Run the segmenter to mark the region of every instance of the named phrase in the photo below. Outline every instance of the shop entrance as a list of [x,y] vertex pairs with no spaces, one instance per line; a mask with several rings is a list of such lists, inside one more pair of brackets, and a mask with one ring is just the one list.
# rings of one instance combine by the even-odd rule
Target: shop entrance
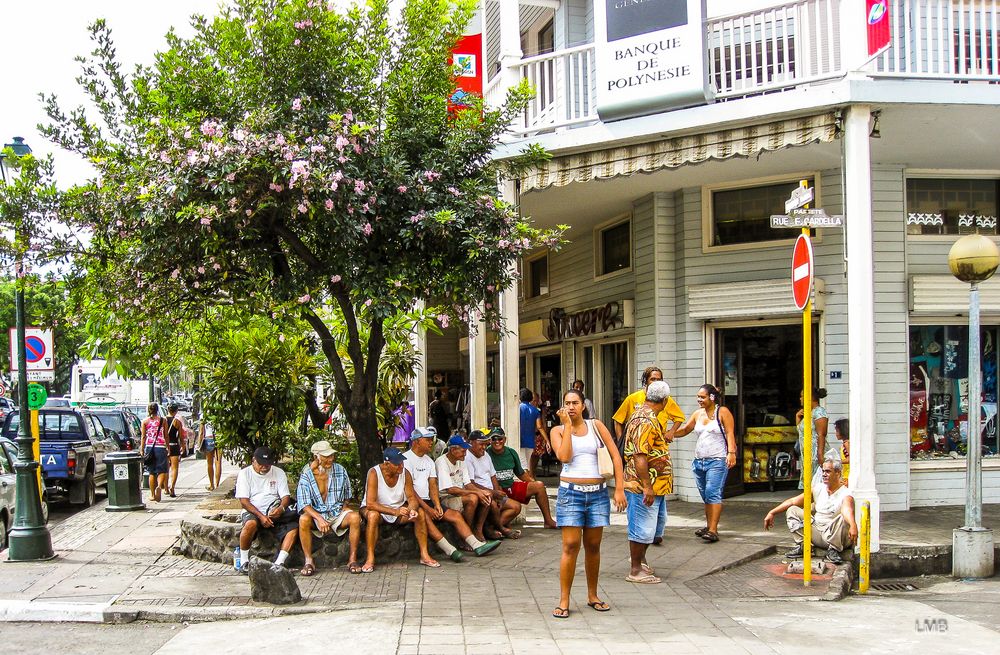
[[[799,398],[802,387],[802,325],[794,324],[719,329],[715,331],[717,360],[716,365],[716,378],[722,386],[723,402],[734,414],[738,462],[727,478],[726,495],[730,496],[750,492],[797,488],[800,466],[793,449],[797,439],[795,416],[800,407]],[[818,329],[813,329],[813,379],[818,380]]]
[[549,428],[559,423],[555,413],[562,404],[562,395],[561,380],[562,376],[561,357],[559,353],[534,356],[535,368],[536,391],[539,395],[541,400],[543,418]]

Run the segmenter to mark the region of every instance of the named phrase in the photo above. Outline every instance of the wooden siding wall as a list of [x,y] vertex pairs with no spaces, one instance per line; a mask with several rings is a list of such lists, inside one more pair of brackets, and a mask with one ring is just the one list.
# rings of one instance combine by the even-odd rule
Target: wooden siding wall
[[443,330],[441,335],[427,333],[427,361],[428,371],[439,371],[447,370],[451,371],[468,369],[468,365],[459,349],[460,329],[453,325]]

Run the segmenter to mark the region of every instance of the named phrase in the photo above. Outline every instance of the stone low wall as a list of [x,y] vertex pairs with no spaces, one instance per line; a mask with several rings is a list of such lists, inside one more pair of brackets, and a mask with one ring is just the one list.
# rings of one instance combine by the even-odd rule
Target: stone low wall
[[[177,549],[178,554],[197,560],[231,564],[241,528],[239,521],[240,511],[223,511],[195,510],[181,521],[180,543]],[[376,559],[380,562],[419,559],[419,552],[412,524],[401,526],[383,524],[380,528],[380,536],[376,548]],[[342,538],[331,533],[321,538],[313,533],[313,556],[318,568],[341,566],[348,564],[349,545],[347,532]],[[278,545],[271,534],[266,531],[259,534],[251,549],[253,555],[272,561],[278,553]],[[304,562],[301,546],[297,545],[290,555],[288,562],[291,567],[301,566]],[[457,545],[461,542],[448,524],[439,523],[439,528],[452,544]],[[365,525],[363,522],[358,559],[363,562],[365,556]],[[436,551],[431,544],[431,553]]]

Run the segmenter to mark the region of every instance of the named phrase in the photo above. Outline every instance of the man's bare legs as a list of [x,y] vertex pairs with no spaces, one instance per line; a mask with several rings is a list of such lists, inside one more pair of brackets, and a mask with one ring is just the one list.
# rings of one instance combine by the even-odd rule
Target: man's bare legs
[[548,497],[544,483],[537,481],[533,481],[528,483],[526,495],[530,498],[534,497],[543,516],[544,524],[545,528],[554,529],[558,527],[556,522],[552,516]]

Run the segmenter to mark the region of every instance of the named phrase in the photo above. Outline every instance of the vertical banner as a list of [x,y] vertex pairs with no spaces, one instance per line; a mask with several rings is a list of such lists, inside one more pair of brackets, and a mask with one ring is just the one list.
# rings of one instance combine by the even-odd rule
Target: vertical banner
[[453,51],[449,64],[460,67],[456,81],[456,88],[449,100],[448,112],[455,112],[469,107],[469,95],[482,96],[483,91],[482,48],[482,34],[473,34],[463,36],[457,43]]
[[707,53],[704,41],[704,0],[594,0],[597,109],[602,120],[611,120],[653,113],[667,109],[704,104],[709,98],[706,70]]
[[866,0],[867,44],[867,53],[870,58],[879,54],[888,48],[891,40],[889,11],[886,0]]

